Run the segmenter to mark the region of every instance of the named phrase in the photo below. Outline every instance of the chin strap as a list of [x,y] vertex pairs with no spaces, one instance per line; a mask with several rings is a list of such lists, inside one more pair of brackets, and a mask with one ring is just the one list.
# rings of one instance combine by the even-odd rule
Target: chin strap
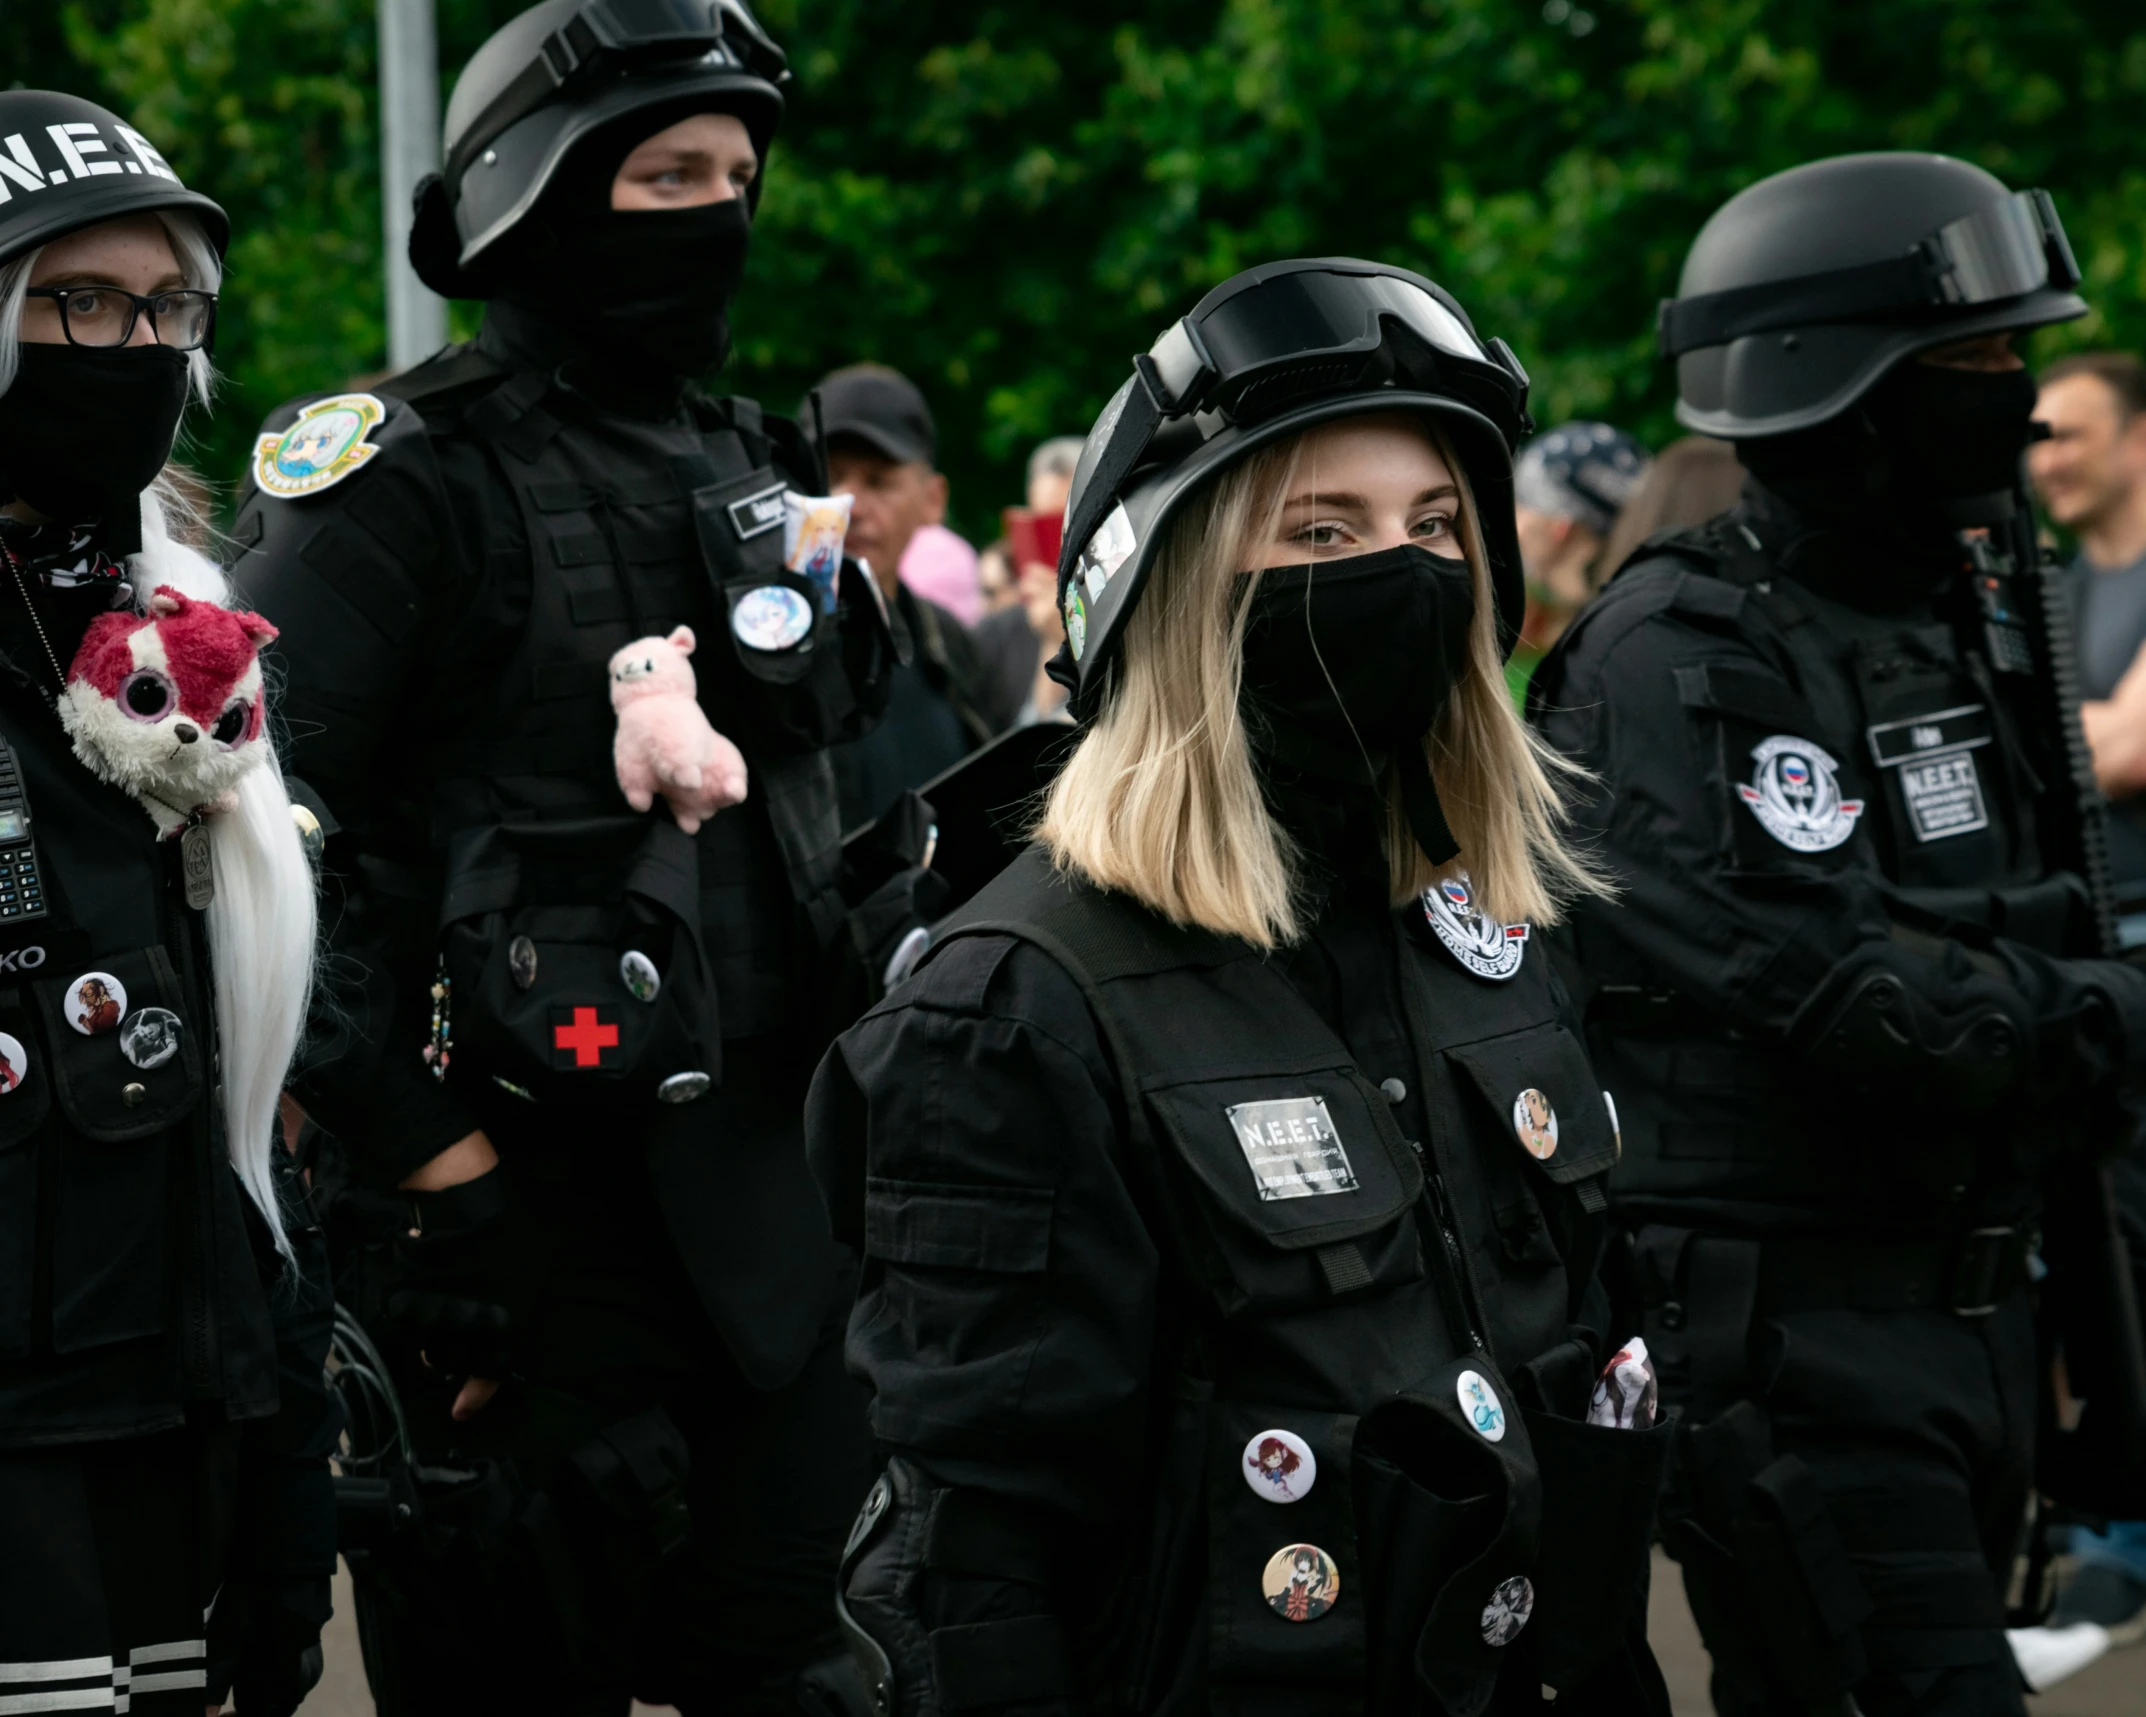
[[1399,774],[1404,811],[1417,844],[1431,863],[1440,866],[1458,856],[1460,850],[1443,812],[1421,744],[1401,747],[1395,755],[1395,766]]

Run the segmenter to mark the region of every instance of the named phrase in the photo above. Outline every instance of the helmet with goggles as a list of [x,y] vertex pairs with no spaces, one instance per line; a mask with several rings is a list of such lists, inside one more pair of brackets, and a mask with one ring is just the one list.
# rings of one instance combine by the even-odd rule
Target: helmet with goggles
[[1091,430],[1073,479],[1059,570],[1059,597],[1068,643],[1051,670],[1072,688],[1074,713],[1086,718],[1098,708],[1125,624],[1148,578],[1167,527],[1190,497],[1245,457],[1290,435],[1340,418],[1390,410],[1421,413],[1438,424],[1472,489],[1506,647],[1516,638],[1525,600],[1513,512],[1512,449],[1533,426],[1526,412],[1528,376],[1502,339],[1481,340],[1457,302],[1434,282],[1405,269],[1346,257],[1284,261],[1247,270],[1214,289],[1142,354]]
[[[638,119],[645,135],[696,112],[727,111],[740,119],[763,160],[781,119],[789,73],[784,53],[740,0],[544,0],[497,30],[472,56],[452,91],[444,124],[444,170],[421,185],[412,254],[425,278],[443,290],[473,291],[475,269],[533,210],[576,148],[621,120]],[[758,178],[746,194],[756,205]]]
[[61,236],[103,222],[162,210],[192,215],[220,258],[228,243],[229,222],[224,210],[208,197],[186,188],[163,155],[142,134],[100,106],[71,94],[39,90],[0,91],[0,265]]
[[2088,307],[2074,291],[2081,276],[2050,196],[2043,190],[2012,192],[1988,172],[1963,161],[1931,154],[1871,153],[1817,161],[1776,174],[1737,194],[1705,224],[1687,256],[1677,298],[1662,303],[1658,325],[1659,350],[1677,364],[1680,421],[1700,433],[1731,439],[1757,439],[1807,430],[1847,412],[1905,357],[1936,346],[2080,317]]

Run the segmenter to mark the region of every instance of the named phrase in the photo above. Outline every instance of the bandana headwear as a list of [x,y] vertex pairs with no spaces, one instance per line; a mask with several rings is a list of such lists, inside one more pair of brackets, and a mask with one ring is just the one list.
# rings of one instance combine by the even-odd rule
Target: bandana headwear
[[1534,511],[1575,521],[1603,537],[1651,465],[1651,457],[1637,441],[1609,424],[1578,420],[1561,426],[1527,444],[1514,461],[1515,502]]

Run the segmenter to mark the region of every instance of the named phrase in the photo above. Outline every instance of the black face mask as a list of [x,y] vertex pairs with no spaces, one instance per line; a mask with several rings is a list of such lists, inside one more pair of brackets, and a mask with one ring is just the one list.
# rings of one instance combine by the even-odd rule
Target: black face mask
[[1417,840],[1435,863],[1458,851],[1436,802],[1420,742],[1438,718],[1466,667],[1476,599],[1467,563],[1408,545],[1366,556],[1263,571],[1251,602],[1244,642],[1243,698],[1256,717],[1260,746],[1269,757],[1307,774],[1369,785],[1377,782],[1389,762],[1400,771],[1404,800]]
[[601,210],[555,216],[549,225],[550,244],[523,265],[522,278],[499,293],[598,347],[635,356],[672,375],[691,376],[718,366],[729,353],[727,311],[742,277],[750,234],[750,215],[742,197],[689,209],[658,211]]
[[2018,483],[2020,459],[2028,443],[2038,389],[2028,370],[1974,371],[1912,361],[1900,365],[1872,392],[1868,415],[1895,462],[1897,490],[1939,503],[2009,491]]
[[104,547],[118,557],[138,549],[138,500],[168,461],[186,398],[188,355],[156,344],[105,349],[27,342],[20,345],[17,377],[0,400],[0,488],[61,524],[105,523]]

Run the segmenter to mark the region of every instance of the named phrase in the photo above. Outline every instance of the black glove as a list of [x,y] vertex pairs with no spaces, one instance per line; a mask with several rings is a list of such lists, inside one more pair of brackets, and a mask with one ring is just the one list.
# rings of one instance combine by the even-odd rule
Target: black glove
[[506,1199],[502,1171],[496,1167],[478,1178],[442,1191],[404,1193],[411,1216],[406,1231],[395,1239],[391,1257],[392,1282],[384,1301],[391,1329],[402,1342],[416,1349],[430,1369],[454,1379],[473,1376],[497,1380],[509,1375],[513,1288],[506,1237]]
[[209,1697],[218,1704],[234,1703],[243,1717],[290,1717],[323,1676],[323,1656],[319,1633],[332,1612],[329,1581],[326,1577],[271,1587],[252,1581],[231,1581],[222,1590],[208,1626]]

